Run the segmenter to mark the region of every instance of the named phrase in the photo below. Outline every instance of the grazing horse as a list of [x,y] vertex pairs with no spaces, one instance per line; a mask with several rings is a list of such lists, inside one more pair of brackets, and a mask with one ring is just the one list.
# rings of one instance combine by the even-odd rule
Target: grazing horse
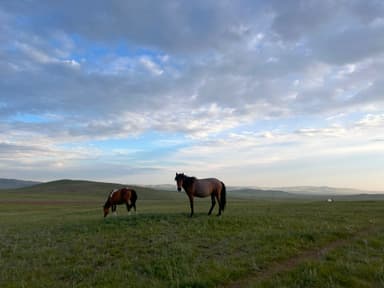
[[215,178],[199,179],[192,177],[185,176],[183,172],[180,174],[176,173],[175,181],[177,182],[177,189],[180,193],[182,187],[184,189],[190,201],[191,214],[189,215],[192,217],[194,213],[194,209],[193,200],[194,196],[199,197],[204,197],[211,196],[211,207],[208,213],[210,215],[216,203],[215,197],[219,205],[219,209],[218,216],[220,216],[225,207],[226,201],[226,188],[223,182]]
[[121,204],[126,204],[126,206],[129,213],[131,211],[130,210],[133,206],[135,213],[136,211],[137,192],[133,189],[128,188],[124,187],[125,188],[116,189],[112,190],[109,194],[107,199],[103,207],[104,213],[104,217],[106,217],[107,216],[109,212],[109,208],[112,207],[112,212],[116,214],[116,205]]

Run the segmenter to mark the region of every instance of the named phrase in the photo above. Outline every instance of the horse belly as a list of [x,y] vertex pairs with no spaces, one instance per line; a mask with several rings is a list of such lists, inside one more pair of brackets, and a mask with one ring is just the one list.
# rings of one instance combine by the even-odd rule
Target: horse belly
[[195,183],[195,196],[198,197],[206,197],[211,195],[216,189],[217,182],[220,183],[218,180],[208,179],[202,179]]

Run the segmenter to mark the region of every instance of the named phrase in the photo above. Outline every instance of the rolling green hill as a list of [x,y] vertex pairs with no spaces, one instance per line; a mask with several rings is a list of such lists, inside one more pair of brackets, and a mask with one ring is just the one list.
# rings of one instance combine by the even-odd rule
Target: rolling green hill
[[100,202],[104,201],[111,190],[121,187],[128,186],[136,190],[138,194],[139,200],[161,200],[182,199],[186,196],[181,193],[170,191],[155,190],[150,188],[112,183],[96,182],[92,181],[70,180],[59,180],[50,182],[43,183],[32,186],[15,189],[10,189],[0,190],[0,199],[5,199],[10,197],[21,201],[26,200],[75,201],[89,201]]
[[13,189],[31,186],[34,185],[38,184],[41,182],[32,181],[20,180],[16,179],[0,178],[0,189]]
[[[111,183],[77,180],[68,180],[64,179],[50,182],[42,183],[31,186],[13,189],[0,189],[0,201],[60,201],[81,202],[90,201],[88,202],[102,203],[106,198],[109,192],[113,189],[121,187],[128,186],[136,190],[138,194],[139,200],[186,200],[186,196],[184,192],[179,193],[174,189],[162,189],[158,187],[148,187],[132,185],[124,185],[115,183]],[[228,197],[234,199],[253,199],[276,200],[302,199],[309,200],[325,200],[331,198],[337,201],[372,200],[384,200],[384,194],[366,194],[344,195],[316,195],[303,193],[299,194],[278,190],[269,190],[246,188],[235,188],[227,187]]]

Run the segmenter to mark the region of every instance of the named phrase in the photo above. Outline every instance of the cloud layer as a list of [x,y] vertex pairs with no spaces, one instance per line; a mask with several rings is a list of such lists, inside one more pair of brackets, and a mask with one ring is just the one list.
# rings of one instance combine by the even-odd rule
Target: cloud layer
[[[382,145],[384,105],[384,4],[379,1],[125,1],[12,1],[0,4],[0,143],[1,169],[6,177],[45,179],[75,177],[124,181],[151,181],[169,182],[168,174],[180,169],[203,176],[213,174],[223,175],[235,184],[270,185],[297,185],[309,178],[312,184],[359,186],[371,185],[371,189],[384,189],[378,181],[377,166],[364,159],[377,159],[384,156]],[[350,182],[342,168],[338,181],[326,171],[338,163],[350,160],[350,166],[363,165],[356,171],[365,176],[359,179],[361,184]],[[304,169],[312,163],[315,176],[304,175]],[[291,172],[291,178],[284,176],[280,166]],[[261,179],[253,176],[255,170],[263,175]],[[107,169],[94,169],[99,164]]]

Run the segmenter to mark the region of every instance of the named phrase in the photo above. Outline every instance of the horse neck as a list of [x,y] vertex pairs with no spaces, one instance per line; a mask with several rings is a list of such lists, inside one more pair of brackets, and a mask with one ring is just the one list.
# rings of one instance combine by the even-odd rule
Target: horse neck
[[111,207],[111,203],[110,198],[109,196],[104,205],[104,208],[110,208]]
[[191,177],[185,176],[184,180],[183,181],[183,185],[182,185],[185,191],[187,191],[191,189],[196,179],[195,177]]

